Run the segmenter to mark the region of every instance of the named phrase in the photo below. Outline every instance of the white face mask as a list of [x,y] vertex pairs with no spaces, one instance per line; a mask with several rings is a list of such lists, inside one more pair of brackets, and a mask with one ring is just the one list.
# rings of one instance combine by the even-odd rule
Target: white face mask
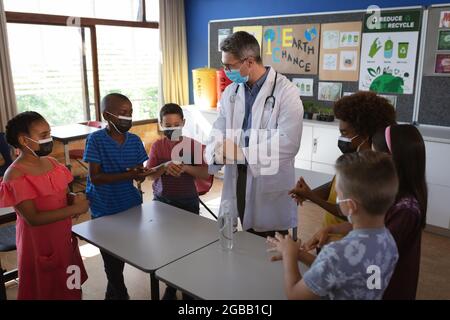
[[[354,200],[347,198],[349,199],[339,199],[337,196],[336,201],[336,203],[339,204],[345,202],[349,202]],[[351,219],[352,214],[350,213],[347,215],[346,216],[347,218],[349,223],[353,224],[352,217]],[[345,214],[346,213],[342,212],[343,213]]]

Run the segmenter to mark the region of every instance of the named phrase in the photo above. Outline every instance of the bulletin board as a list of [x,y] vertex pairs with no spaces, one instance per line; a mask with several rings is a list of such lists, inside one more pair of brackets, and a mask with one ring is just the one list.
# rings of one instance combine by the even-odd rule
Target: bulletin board
[[[221,52],[218,50],[219,46],[219,39],[218,35],[228,29],[232,30],[237,26],[262,26],[263,30],[268,27],[273,26],[308,25],[318,25],[336,23],[361,22],[361,28],[366,12],[365,10],[354,10],[352,11],[347,11],[316,13],[312,13],[295,15],[240,19],[236,20],[215,20],[209,22],[209,66],[215,68],[221,68]],[[312,96],[302,96],[302,101],[316,101],[325,106],[331,108],[334,102],[318,100],[319,88],[319,82],[322,82],[321,92],[324,90],[332,90],[336,88],[336,84],[342,84],[341,91],[341,97],[346,93],[353,93],[359,91],[359,81],[325,80],[330,78],[329,73],[326,78],[322,80],[319,79],[319,67],[316,74],[308,74],[290,73],[289,71],[281,72],[290,79],[302,78],[308,81],[313,81],[313,89]],[[398,121],[405,122],[412,122],[414,113],[415,89],[413,94],[392,94],[396,99],[396,108]],[[420,11],[420,25],[424,8],[415,6],[415,7],[392,8],[381,11],[400,12],[407,10],[416,10]],[[420,29],[417,46],[420,47]],[[414,85],[416,82],[417,72],[415,72],[414,79]],[[312,35],[310,27],[307,32]],[[415,69],[418,64],[416,60]],[[359,53],[360,47],[357,48]]]
[[359,81],[359,67],[362,32],[362,21],[352,21],[354,22],[334,23],[321,24],[321,35],[320,58],[319,64],[320,68],[319,73],[319,79],[326,81],[338,81],[342,80],[351,81]]
[[425,53],[423,64],[423,75],[421,85],[418,122],[422,124],[450,127],[450,5],[445,7],[430,7],[428,13]]

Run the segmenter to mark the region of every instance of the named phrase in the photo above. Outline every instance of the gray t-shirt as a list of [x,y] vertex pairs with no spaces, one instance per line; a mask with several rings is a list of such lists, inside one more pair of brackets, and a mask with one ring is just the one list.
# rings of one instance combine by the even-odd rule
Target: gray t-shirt
[[398,253],[396,243],[388,229],[384,228],[376,229],[359,229],[351,231],[347,236],[340,240],[324,246],[309,270],[304,275],[304,282],[312,292],[325,299],[342,300],[377,300],[381,299],[395,268],[398,258]]

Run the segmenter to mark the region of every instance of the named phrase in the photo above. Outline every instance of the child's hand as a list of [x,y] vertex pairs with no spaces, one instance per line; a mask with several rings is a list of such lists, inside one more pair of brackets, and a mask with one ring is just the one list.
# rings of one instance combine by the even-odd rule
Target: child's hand
[[290,191],[289,190],[289,194],[294,201],[296,201],[297,205],[301,205],[302,206],[304,201],[308,199],[305,198],[300,196],[293,192],[294,189],[295,191],[295,188]]
[[302,204],[304,200],[309,199],[311,199],[313,192],[303,178],[304,177],[300,177],[295,187],[291,190],[289,192],[292,198],[296,200],[298,204]]
[[74,208],[75,214],[72,216],[78,218],[78,216],[87,212],[88,212],[89,208],[89,202],[84,196],[84,199],[83,200],[80,196],[79,198],[74,200],[74,204],[72,205]]
[[321,248],[322,246],[326,244],[329,238],[330,231],[328,227],[325,227],[314,234],[314,236],[302,246],[302,250],[309,251],[317,248]]
[[[281,254],[277,254],[273,256],[272,256],[270,260],[270,261],[275,262],[275,261],[279,261],[283,260],[283,256]],[[300,248],[298,248],[298,253],[300,253],[305,251]],[[271,249],[268,249],[268,251],[271,251]],[[300,258],[299,259],[300,261]]]
[[169,175],[176,177],[180,177],[180,176],[184,171],[184,164],[181,163],[179,164],[172,162],[171,162],[166,165],[166,174]]
[[76,195],[76,193],[71,192],[67,194],[67,203],[69,206],[72,205]]
[[137,167],[129,170],[131,173],[133,181],[134,180],[141,182],[145,181],[146,177],[151,174],[155,172],[153,169],[146,168],[142,167]]
[[87,199],[85,194],[83,193],[75,193],[77,194],[72,194],[74,195],[73,198],[73,205],[75,205],[81,203]]
[[283,257],[289,256],[298,257],[298,252],[300,245],[300,241],[295,242],[289,235],[284,236],[276,232],[275,237],[275,238],[271,237],[267,237],[267,241],[271,247],[272,248],[268,250],[270,251],[275,251],[279,253]]

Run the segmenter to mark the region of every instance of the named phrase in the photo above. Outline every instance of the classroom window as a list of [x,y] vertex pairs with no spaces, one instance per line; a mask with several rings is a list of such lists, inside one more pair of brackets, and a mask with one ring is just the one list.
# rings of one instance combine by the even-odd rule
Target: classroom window
[[100,86],[102,96],[112,92],[119,92],[129,97],[133,104],[133,120],[140,120],[152,118],[157,118],[158,106],[159,64],[159,34],[158,29],[98,26],[97,31],[98,54]]
[[[100,108],[100,98],[111,92],[119,92],[128,96],[133,104],[134,120],[143,120],[156,119],[159,105],[160,64],[159,33],[158,24],[150,21],[159,21],[159,0],[30,0],[24,1],[6,0],[5,5],[8,24],[8,34],[13,77],[17,97],[18,111],[35,110],[43,114],[53,126],[90,120],[102,120]],[[79,20],[79,26],[70,25],[68,17],[91,17],[91,20]]]
[[79,28],[72,28],[57,26],[31,25],[20,24],[8,24],[8,33],[10,56],[18,110],[20,112],[30,110],[36,111],[44,115],[51,125],[57,125],[80,122],[88,118],[83,99],[84,95],[82,79],[81,37]]
[[105,19],[125,20],[132,21],[140,21],[140,0],[4,0],[5,11],[9,11],[33,13],[58,15],[86,17]]
[[159,21],[159,0],[145,0],[146,2],[146,7],[145,5],[146,11],[146,21]]

